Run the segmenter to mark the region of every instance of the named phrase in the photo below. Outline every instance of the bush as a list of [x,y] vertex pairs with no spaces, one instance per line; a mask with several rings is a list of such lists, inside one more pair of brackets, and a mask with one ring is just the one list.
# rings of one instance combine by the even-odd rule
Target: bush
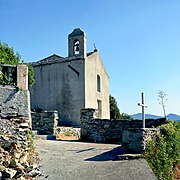
[[173,180],[174,178],[174,166],[180,163],[180,123],[178,122],[169,121],[168,123],[159,127],[160,129],[160,133],[156,134],[156,135],[153,140],[148,141],[145,151],[145,157],[148,163],[152,169],[154,173],[159,180]]

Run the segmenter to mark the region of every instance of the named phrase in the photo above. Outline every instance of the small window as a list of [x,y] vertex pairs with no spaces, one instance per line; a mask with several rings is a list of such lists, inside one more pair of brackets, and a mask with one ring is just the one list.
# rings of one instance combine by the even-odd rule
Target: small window
[[97,91],[100,92],[101,92],[101,80],[99,75],[97,75]]

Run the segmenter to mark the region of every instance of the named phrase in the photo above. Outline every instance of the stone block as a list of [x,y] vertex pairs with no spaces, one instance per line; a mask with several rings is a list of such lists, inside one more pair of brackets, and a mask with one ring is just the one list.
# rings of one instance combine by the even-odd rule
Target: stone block
[[19,88],[24,90],[28,90],[28,69],[27,65],[21,65],[23,64],[17,66],[17,87],[19,87]]

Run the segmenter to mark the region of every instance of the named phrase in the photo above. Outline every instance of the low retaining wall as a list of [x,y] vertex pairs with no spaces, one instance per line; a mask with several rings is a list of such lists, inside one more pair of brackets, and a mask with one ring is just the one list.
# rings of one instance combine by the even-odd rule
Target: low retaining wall
[[58,112],[56,111],[46,111],[42,112],[33,112],[31,113],[32,117],[32,129],[37,131],[37,134],[40,135],[54,135],[56,134],[56,130],[58,122]]
[[165,123],[166,119],[152,120],[146,120],[146,129],[142,129],[142,121],[140,120],[119,120],[99,119],[95,119],[95,110],[93,109],[82,109],[81,112],[81,120],[80,118],[81,126],[81,140],[84,141],[96,142],[107,143],[120,143],[126,145],[128,149],[133,151],[140,152],[145,148],[145,144],[146,140],[152,137],[154,133],[158,131],[159,130],[153,128]]
[[[94,142],[109,142],[118,143],[122,142],[122,139],[123,131],[129,129],[129,128],[140,129],[142,128],[142,121],[140,120],[119,120],[99,119],[95,119],[95,110],[93,109],[82,109],[81,112],[81,139],[84,140]],[[146,127],[149,128],[157,127],[158,126],[165,123],[165,119],[154,120],[150,119],[151,120],[146,120]]]

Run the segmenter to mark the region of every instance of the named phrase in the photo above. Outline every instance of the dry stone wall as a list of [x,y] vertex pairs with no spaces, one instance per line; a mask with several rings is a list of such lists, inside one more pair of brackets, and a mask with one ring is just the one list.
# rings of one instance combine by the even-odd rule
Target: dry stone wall
[[9,119],[13,119],[20,118],[23,119],[31,128],[31,123],[30,104],[30,98],[29,91],[27,90],[21,90],[17,88],[6,86],[0,86],[0,118],[2,119],[4,118]]
[[[17,80],[16,85],[18,87],[12,86],[15,84],[8,83],[5,85],[0,85],[0,179],[31,179],[36,176],[41,174],[40,173],[35,163],[34,165],[34,161],[33,157],[35,157],[33,151],[34,150],[33,145],[33,141],[31,131],[30,99],[29,95],[29,91],[27,89],[27,82],[28,84],[27,75],[27,66],[23,65],[19,65],[17,68],[17,77],[13,76],[12,78]],[[9,67],[9,65],[5,65],[2,67]]]
[[32,154],[32,150],[33,146],[32,140],[29,135],[30,132],[28,126],[26,126],[26,125],[22,119],[16,119],[11,120],[7,119],[0,119],[0,179],[31,179],[31,178],[41,174],[37,166],[34,162],[35,162],[33,158],[34,154]]
[[146,120],[146,129],[142,129],[142,121],[138,120],[119,120],[99,119],[95,119],[95,110],[93,109],[82,109],[81,112],[81,140],[84,141],[96,142],[107,143],[122,143],[127,146],[129,150],[138,152],[142,152],[145,146],[144,145],[147,139],[153,136],[153,135],[157,130],[153,127],[156,127],[164,123],[165,123],[166,119],[152,120]]
[[159,133],[159,129],[155,128],[144,128],[146,129],[140,128],[142,129],[136,128],[130,128],[128,129],[123,131],[122,138],[122,143],[126,148],[127,146],[128,151],[138,153],[143,153],[146,147],[147,141],[153,138],[156,133]]
[[58,122],[58,112],[56,111],[45,111],[41,112],[32,112],[32,129],[37,131],[37,134],[40,135],[54,135],[56,134],[56,130]]

